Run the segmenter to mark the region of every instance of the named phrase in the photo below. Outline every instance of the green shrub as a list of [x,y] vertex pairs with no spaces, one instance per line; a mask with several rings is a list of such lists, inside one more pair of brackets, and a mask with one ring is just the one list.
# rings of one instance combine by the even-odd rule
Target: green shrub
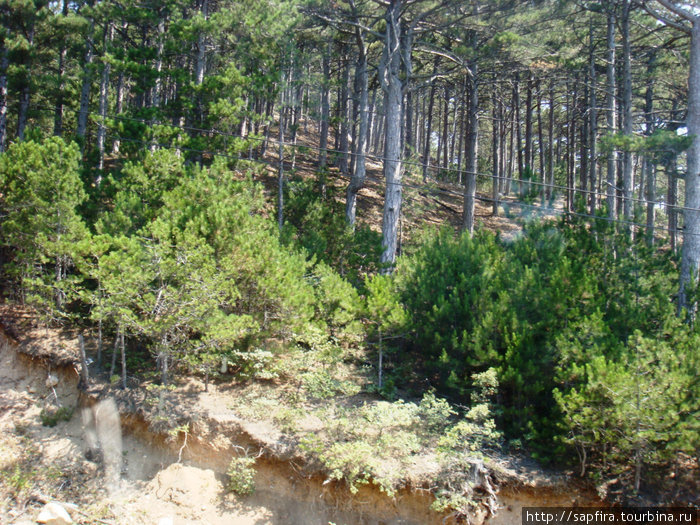
[[381,235],[365,226],[357,225],[354,231],[347,227],[342,200],[338,198],[332,186],[327,186],[325,193],[318,191],[318,181],[295,179],[288,184],[285,199],[285,227],[283,235],[286,244],[303,249],[311,259],[324,262],[334,269],[342,277],[354,285],[361,286],[364,276],[374,273],[378,270],[381,251]]
[[[401,349],[401,368],[410,373],[391,376],[406,386],[427,380],[438,392],[470,407],[464,419],[446,431],[442,445],[449,448],[461,442],[471,451],[500,444],[499,430],[510,440],[516,439],[534,456],[543,460],[580,457],[599,474],[604,464],[610,473],[628,469],[630,454],[656,470],[671,463],[674,454],[696,448],[697,426],[690,415],[696,413],[698,396],[661,394],[645,422],[644,447],[629,444],[630,440],[598,429],[607,424],[620,429],[623,400],[635,375],[626,372],[636,355],[638,364],[648,357],[649,374],[640,374],[638,384],[646,384],[650,393],[660,384],[669,391],[694,390],[696,383],[688,383],[692,368],[674,364],[680,354],[689,362],[697,362],[696,329],[683,328],[677,317],[674,301],[679,273],[673,256],[647,247],[643,238],[634,242],[605,223],[558,222],[527,223],[521,236],[509,243],[485,231],[456,237],[448,229],[427,237],[413,254],[400,260],[395,274],[380,286],[368,281],[369,298],[404,312],[405,318],[393,334],[405,337],[395,345]],[[667,369],[666,382],[653,372]],[[436,406],[436,422],[445,421]],[[609,391],[623,392],[611,401]]]
[[40,413],[40,418],[43,426],[52,427],[56,426],[59,422],[71,420],[75,408],[64,406],[56,408],[44,408]]
[[423,425],[430,431],[441,431],[449,425],[450,418],[456,414],[456,412],[445,399],[437,398],[433,391],[427,391],[424,395],[418,408],[418,417]]
[[227,486],[228,490],[240,496],[244,496],[252,494],[255,490],[255,477],[256,471],[253,467],[257,459],[249,457],[234,457],[231,461],[227,470],[228,481]]
[[324,369],[320,369],[315,371],[304,373],[301,377],[304,388],[311,398],[320,399],[329,399],[341,395],[356,395],[362,388],[352,381],[340,380],[334,377],[332,373]]

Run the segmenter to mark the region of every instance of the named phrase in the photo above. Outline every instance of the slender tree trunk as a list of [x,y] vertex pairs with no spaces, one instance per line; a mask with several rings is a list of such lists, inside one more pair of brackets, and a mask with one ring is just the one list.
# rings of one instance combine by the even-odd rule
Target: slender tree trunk
[[351,66],[350,58],[346,56],[345,64],[342,73],[340,94],[341,100],[339,100],[340,110],[340,138],[339,149],[342,152],[339,159],[339,166],[340,172],[344,175],[349,174],[349,142],[348,137],[349,133],[348,102],[348,88]]
[[57,75],[59,80],[57,88],[56,101],[54,108],[54,135],[61,136],[63,132],[64,101],[65,79],[65,65],[67,54],[67,48],[63,46],[59,53],[59,59]]
[[[301,102],[303,86],[300,82],[296,87],[295,91],[292,112],[293,110],[292,127],[292,135],[291,139],[292,147],[292,152],[291,171],[293,172],[296,168],[298,132],[300,125],[301,114],[302,112]],[[300,76],[302,72],[298,71],[298,75]]]
[[356,85],[359,90],[358,98],[359,128],[355,150],[355,156],[354,169],[350,183],[347,190],[346,203],[346,221],[349,226],[354,227],[356,215],[356,206],[357,194],[364,185],[366,172],[365,159],[365,153],[367,141],[367,133],[369,121],[367,57],[364,42],[358,28],[355,33],[358,41],[359,54],[357,66],[357,80]]
[[163,53],[165,49],[165,18],[161,17],[158,23],[158,38],[156,46],[156,61],[155,65],[156,75],[156,81],[153,87],[153,95],[151,98],[151,105],[157,110],[161,104],[161,97],[163,90],[163,78],[162,74],[163,70]]
[[[417,148],[418,152],[422,152],[424,148],[424,140],[426,120],[426,98],[423,92],[423,96],[420,97],[420,105],[416,104],[416,106],[421,106],[418,113],[419,117],[418,136]],[[419,161],[423,158],[419,157]]]
[[[17,131],[17,137],[21,140],[23,140],[26,127],[28,120],[28,115],[30,103],[32,70],[31,72],[31,55],[29,59],[28,69],[25,81],[20,91],[19,109]],[[30,50],[33,46],[35,33],[35,23],[32,18],[29,34],[28,43]]]
[[90,93],[92,78],[92,71],[91,67],[93,59],[93,49],[94,45],[93,40],[94,20],[90,19],[83,65],[83,75],[80,99],[80,104],[77,123],[76,135],[84,140],[86,134],[88,118]]
[[278,180],[278,229],[281,234],[284,224],[284,138],[285,134],[284,125],[284,114],[283,116],[284,109],[281,104],[280,108],[279,131],[279,157]]
[[[206,62],[206,48],[207,44],[206,39],[206,33],[203,31],[199,31],[197,43],[197,53],[195,71],[195,82],[197,86],[201,86],[203,82]],[[208,0],[202,0],[200,10],[202,16],[205,21],[208,17]]]
[[9,64],[9,52],[7,47],[3,45],[2,49],[0,52],[0,153],[5,151],[7,136],[7,111],[8,99],[7,76],[7,71]]
[[[199,31],[197,42],[197,52],[195,64],[195,84],[198,88],[196,92],[196,99],[197,103],[196,108],[196,119],[199,125],[202,123],[204,118],[203,97],[203,93],[201,93],[201,88],[204,78],[206,66],[206,58],[207,36],[205,31]],[[202,0],[200,7],[200,12],[204,20],[208,19],[208,0]]]
[[[460,98],[459,120],[458,137],[457,154],[458,184],[461,185],[463,181],[463,143],[466,125],[466,120],[465,116],[466,112],[466,105],[465,101],[466,93],[466,77],[462,87]],[[455,117],[457,114],[457,109],[455,109]]]
[[103,323],[102,319],[98,319],[98,334],[97,347],[96,364],[99,371],[102,368],[103,340],[102,333]]
[[413,124],[414,123],[413,112],[413,92],[409,89],[406,94],[404,113],[405,113],[405,138],[404,142],[405,146],[404,156],[409,157],[412,155],[415,150],[415,144]]
[[[647,210],[646,219],[647,241],[650,246],[654,244],[655,203],[656,199],[656,167],[649,155],[644,160],[646,179],[646,190]],[[654,131],[654,121],[652,113],[654,107],[653,103],[654,91],[654,73],[656,61],[656,54],[651,52],[647,66],[647,86],[645,96],[646,134],[650,137]]]
[[104,168],[105,141],[106,135],[106,128],[105,124],[108,100],[108,93],[110,74],[110,63],[107,57],[108,47],[112,40],[113,36],[113,27],[111,23],[107,23],[103,40],[104,53],[103,68],[100,86],[100,95],[99,104],[100,120],[97,139],[99,156],[98,169],[101,170]]
[[326,167],[327,161],[328,138],[329,132],[330,106],[330,89],[328,84],[330,75],[330,44],[323,54],[322,61],[322,66],[323,78],[321,82],[321,120],[319,166],[322,171]]
[[598,116],[597,107],[597,77],[595,65],[593,23],[591,23],[590,28],[589,44],[590,48],[589,60],[590,80],[591,84],[590,91],[590,123],[589,127],[590,135],[589,139],[590,153],[589,175],[590,189],[589,200],[589,213],[594,216],[597,208],[597,190],[598,186],[597,177],[597,135],[598,125],[597,120]]
[[474,232],[474,219],[476,188],[477,164],[478,130],[479,125],[478,116],[479,105],[478,82],[478,64],[473,61],[470,68],[472,73],[469,77],[468,82],[469,93],[468,112],[468,129],[466,143],[466,179],[464,195],[463,230],[471,234]]
[[381,154],[380,147],[384,142],[385,128],[386,104],[382,96],[381,108],[378,114],[376,115],[375,120],[376,123],[374,137],[374,150],[375,154]]
[[[403,156],[408,158],[412,154],[413,144],[412,122],[413,118],[412,114],[413,110],[413,94],[411,90],[407,88],[413,73],[412,70],[412,62],[410,54],[413,46],[413,29],[409,26],[403,26],[401,37],[401,50],[407,60],[402,60],[401,66],[402,70],[400,74],[402,74],[405,96],[402,100],[403,105],[402,108],[402,132]],[[407,56],[403,51],[409,50]]]
[[[583,88],[583,93],[579,101],[579,114],[581,115],[580,142],[579,151],[580,149],[580,169],[579,173],[580,179],[579,187],[580,195],[580,206],[585,210],[587,209],[588,199],[587,188],[588,190],[589,158],[589,149],[588,140],[590,136],[589,121],[587,114],[590,90],[587,82],[585,82]],[[587,75],[583,77],[587,79]]]
[[549,113],[548,130],[549,148],[548,171],[548,184],[546,193],[546,197],[548,201],[552,198],[554,182],[554,159],[555,155],[554,144],[554,124],[555,102],[554,80],[551,79],[549,89]]
[[[525,137],[525,145],[524,158],[525,166],[531,173],[533,170],[533,119],[533,85],[532,74],[529,72],[529,77],[527,82],[526,97]],[[529,172],[529,176],[533,175]]]
[[[630,4],[631,0],[623,0],[622,22],[621,27],[622,33],[623,57],[623,131],[625,135],[631,137],[632,133],[632,94],[631,71],[630,22]],[[625,148],[623,155],[623,216],[625,221],[632,221],[633,217],[633,173],[632,154],[629,148]],[[626,225],[624,229],[633,232],[630,226]]]
[[411,134],[412,140],[412,156],[416,157],[421,149],[418,136],[419,134],[419,121],[421,113],[421,107],[419,101],[419,93],[411,91],[411,105],[413,109],[412,127],[413,127]]
[[[607,18],[607,130],[608,134],[614,134],[617,128],[616,121],[617,112],[616,107],[615,55],[616,53],[615,30],[615,15],[611,6]],[[613,149],[609,154],[607,164],[606,182],[607,188],[607,194],[608,216],[611,220],[615,219],[617,212],[616,190],[617,176],[616,178],[617,156],[617,152]]]
[[521,116],[519,82],[519,76],[516,72],[513,91],[513,103],[515,110],[516,146],[517,153],[519,184],[519,190],[521,199],[524,195],[524,187],[522,182],[523,178],[525,164],[523,158],[522,141]]
[[[67,53],[67,45],[62,41],[59,53],[57,77],[58,77],[58,83],[56,97],[56,102],[54,108],[54,135],[61,136],[63,131],[64,94],[65,86],[65,72]],[[63,0],[61,14],[64,20],[68,13],[68,0]]]
[[499,196],[504,193],[507,175],[507,152],[506,148],[507,142],[507,118],[503,100],[499,93],[499,107],[498,114],[499,112],[500,144],[500,166],[499,171],[500,175],[499,180]]
[[454,98],[454,102],[452,110],[451,128],[449,140],[450,143],[449,154],[446,167],[449,169],[453,166],[455,157],[455,150],[458,126],[457,94],[455,90]]
[[512,182],[513,178],[515,157],[516,156],[515,149],[515,111],[512,109],[509,120],[510,130],[508,171],[505,183],[504,195],[506,196],[510,195]]
[[546,203],[546,197],[545,193],[546,183],[546,172],[544,140],[544,134],[542,118],[542,92],[540,83],[538,80],[537,89],[537,111],[538,133],[539,164],[540,172],[539,179],[541,183],[540,190],[542,205],[544,207]]
[[85,350],[84,338],[82,333],[78,335],[79,342],[79,346],[81,366],[81,371],[80,375],[83,388],[87,389],[89,385],[89,373],[86,355]]
[[[127,371],[125,349],[124,331],[122,329],[120,336],[121,367],[122,367],[122,387],[125,391],[127,388]],[[167,360],[164,365],[163,385],[166,383],[167,375]]]
[[449,150],[448,146],[449,142],[448,130],[449,124],[449,105],[450,93],[449,88],[445,85],[444,92],[445,99],[444,104],[443,138],[442,140],[443,144],[443,161],[442,165],[444,169],[448,169],[449,161],[448,156]]
[[[430,166],[431,148],[432,123],[436,84],[435,79],[431,83],[428,102],[427,123],[426,127],[423,160],[423,182],[426,183],[428,178],[428,171]],[[437,73],[438,61],[436,58],[433,64],[433,77]]]
[[[156,51],[155,74],[155,84],[153,88],[153,93],[151,99],[152,108],[155,108],[154,116],[151,122],[151,125],[155,125],[158,121],[157,114],[161,104],[162,84],[162,72],[165,37],[165,19],[164,15],[160,15],[157,27],[157,42]],[[157,147],[155,138],[151,145],[151,151],[155,151]]]
[[[443,137],[441,129],[442,121],[442,105],[439,99],[437,105],[435,109],[436,113],[435,130],[437,141],[437,148],[435,162],[435,180],[439,179],[441,163],[443,144]],[[439,90],[438,92],[438,98],[439,96]]]
[[22,88],[20,92],[20,100],[17,131],[17,137],[21,140],[23,140],[28,120],[28,115],[31,95],[31,91],[29,83],[27,83]]
[[576,79],[573,86],[573,92],[569,96],[567,85],[567,97],[568,129],[567,152],[567,211],[570,212],[574,211],[575,183],[576,137],[576,102],[578,97],[577,86],[578,86]]
[[689,137],[694,137],[692,144],[687,152],[687,174],[685,180],[684,232],[681,259],[679,308],[688,310],[693,320],[698,305],[689,303],[687,293],[688,286],[697,282],[700,259],[700,211],[700,175],[700,16],[693,19],[691,38],[688,109],[687,125]]
[[402,91],[403,87],[400,77],[401,49],[400,17],[404,0],[391,0],[387,7],[386,16],[386,30],[383,54],[379,75],[385,95],[385,114],[386,130],[385,134],[384,171],[386,182],[382,229],[383,236],[382,243],[383,252],[381,258],[383,264],[394,265],[397,248],[398,227],[401,210],[402,195],[401,122]]
[[667,210],[669,237],[671,252],[675,254],[678,246],[677,240],[678,234],[678,213],[676,209],[678,197],[677,165],[675,159],[666,168],[668,180],[667,193]]
[[264,139],[261,146],[260,153],[260,158],[262,159],[265,157],[270,141],[272,125],[274,114],[274,100],[265,100],[265,120],[264,135]]
[[377,90],[375,86],[372,90],[371,101],[369,106],[367,128],[366,150],[369,151],[373,143],[373,139],[374,135],[373,130],[374,124],[377,119],[375,118],[376,108],[376,98]]
[[109,374],[110,378],[114,376],[116,367],[117,358],[119,347],[120,340],[120,336],[122,329],[120,325],[117,328],[112,355],[110,370]]
[[497,110],[498,104],[495,89],[492,95],[492,155],[493,169],[492,192],[492,213],[494,216],[498,216],[499,182],[499,141],[500,125],[499,116]]
[[[126,86],[125,75],[124,71],[121,69],[117,78],[116,94],[115,109],[115,115],[118,116],[122,113],[123,109],[124,94]],[[120,142],[119,138],[115,138],[112,147],[112,151],[115,155],[119,153],[120,146]],[[126,27],[126,22],[123,26],[124,30]]]

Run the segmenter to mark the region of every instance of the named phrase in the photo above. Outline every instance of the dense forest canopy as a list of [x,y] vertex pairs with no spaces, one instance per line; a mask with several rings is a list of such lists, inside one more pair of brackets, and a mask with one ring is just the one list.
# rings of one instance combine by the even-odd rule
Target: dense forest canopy
[[[147,349],[165,385],[174,371],[214,377],[224,356],[242,378],[264,377],[283,345],[362,347],[379,380],[375,390],[386,396],[421,394],[431,388],[460,406],[487,406],[509,450],[525,450],[544,461],[577,461],[582,475],[625,480],[634,491],[660,478],[682,458],[700,458],[700,336],[695,322],[700,241],[700,11],[697,1],[647,0],[198,0],[0,1],[0,252],[6,300],[32,305],[44,321],[98,332],[102,360],[102,338],[115,340],[110,376],[120,354],[125,389],[128,357]],[[407,191],[460,195],[459,228],[404,232]],[[479,229],[477,202],[522,225],[515,239]],[[381,225],[362,213],[362,191],[372,179],[383,184]],[[480,380],[493,373],[495,385],[485,401]],[[459,440],[475,433],[472,427],[462,426]]]

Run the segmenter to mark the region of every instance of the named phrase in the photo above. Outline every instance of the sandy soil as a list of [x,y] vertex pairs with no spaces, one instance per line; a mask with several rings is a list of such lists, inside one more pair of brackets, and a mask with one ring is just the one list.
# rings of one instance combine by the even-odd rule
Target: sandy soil
[[[21,353],[0,334],[0,523],[25,525],[34,522],[45,501],[66,502],[74,520],[79,523],[184,525],[189,524],[307,524],[311,525],[346,524],[413,524],[440,523],[440,517],[428,510],[432,498],[429,493],[403,491],[392,501],[373,487],[364,487],[355,495],[350,495],[344,486],[334,483],[290,460],[262,457],[256,463],[255,492],[245,498],[227,492],[225,470],[231,457],[244,448],[254,447],[248,432],[254,432],[257,438],[272,443],[280,437],[269,427],[240,429],[241,421],[217,400],[218,418],[199,428],[199,435],[190,437],[186,447],[180,434],[177,439],[152,432],[146,422],[138,416],[122,416],[117,428],[121,427],[123,435],[100,435],[99,406],[79,397],[77,367],[66,360],[59,366],[47,365],[45,359]],[[68,421],[62,421],[51,427],[42,425],[41,410],[55,410],[59,407],[77,407]],[[118,442],[118,482],[109,473],[110,460],[106,452]],[[91,454],[96,434],[102,445],[102,457]],[[215,398],[208,396],[203,399],[207,405]],[[96,425],[85,414],[97,417]]]
[[[147,400],[138,397],[144,389],[91,389],[87,394],[79,392],[74,335],[37,328],[26,320],[17,324],[25,334],[20,349],[0,332],[0,523],[25,525],[33,522],[44,502],[54,500],[77,505],[71,514],[77,523],[178,525],[182,524],[377,525],[422,525],[443,523],[443,517],[429,510],[432,497],[429,491],[406,488],[390,499],[371,484],[363,486],[353,496],[343,484],[332,482],[296,457],[293,447],[286,447],[284,436],[270,422],[245,420],[231,408],[231,397],[244,393],[213,385],[206,394],[201,383],[185,383],[165,398],[166,409],[175,419],[183,411],[196,421],[186,433],[158,432],[147,412]],[[505,491],[501,500],[502,511],[490,523],[514,525],[520,522],[520,506],[546,502],[551,505],[566,505],[577,499],[558,482],[555,489],[546,486],[552,481],[535,468],[529,476],[527,466],[510,464],[513,478],[524,477],[536,492]],[[231,459],[244,453],[255,455],[264,451],[255,462],[255,493],[242,498],[227,492],[225,471]],[[42,425],[42,410],[56,411],[59,406],[73,408],[72,417],[51,427]],[[96,440],[101,444],[101,454],[94,454]]]
[[[78,410],[69,421],[60,422],[54,427],[43,426],[40,418],[41,408],[58,406],[75,407],[78,401],[77,374],[69,368],[49,370],[27,357],[17,355],[8,344],[0,344],[0,469],[2,476],[0,487],[0,523],[32,523],[41,506],[40,501],[47,499],[77,504],[79,510],[72,513],[75,521],[94,524],[98,518],[107,523],[132,524],[158,524],[162,518],[171,519],[173,524],[205,523],[218,524],[259,524],[276,522],[274,512],[260,504],[238,501],[224,491],[224,477],[210,469],[176,463],[171,454],[129,434],[122,437],[122,456],[121,479],[116,487],[108,487],[102,463],[86,460],[86,428]],[[54,390],[46,386],[48,374],[54,374],[59,381]]]

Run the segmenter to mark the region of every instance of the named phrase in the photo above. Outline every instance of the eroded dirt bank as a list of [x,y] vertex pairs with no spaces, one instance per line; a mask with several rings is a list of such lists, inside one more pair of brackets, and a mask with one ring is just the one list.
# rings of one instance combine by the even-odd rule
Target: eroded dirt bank
[[[137,406],[139,400],[125,395],[116,401],[121,415],[120,480],[112,486],[105,480],[104,463],[97,458],[87,459],[88,442],[81,407],[87,410],[105,393],[97,388],[83,394],[78,388],[79,378],[77,360],[43,345],[40,353],[35,340],[32,351],[16,344],[4,334],[0,336],[0,469],[5,477],[6,494],[0,494],[0,521],[4,523],[32,523],[42,500],[51,499],[78,504],[72,518],[83,523],[157,524],[163,519],[172,519],[174,524],[199,523],[224,524],[443,524],[445,517],[430,510],[432,495],[424,488],[406,488],[390,499],[374,485],[361,486],[357,494],[352,495],[344,484],[329,481],[284,447],[283,439],[266,429],[251,429],[222,406],[215,417],[199,417],[186,435],[182,432],[158,433]],[[566,483],[544,484],[533,475],[532,483],[511,484],[501,488],[498,515],[487,520],[495,524],[519,524],[521,506],[591,504],[593,500],[567,488]],[[243,453],[260,455],[256,461],[255,493],[246,497],[237,497],[226,490],[226,469],[231,459]],[[41,409],[60,406],[75,409],[71,418],[52,427],[42,425]],[[472,522],[482,521],[486,511],[477,508]],[[56,350],[69,343],[53,341]]]

